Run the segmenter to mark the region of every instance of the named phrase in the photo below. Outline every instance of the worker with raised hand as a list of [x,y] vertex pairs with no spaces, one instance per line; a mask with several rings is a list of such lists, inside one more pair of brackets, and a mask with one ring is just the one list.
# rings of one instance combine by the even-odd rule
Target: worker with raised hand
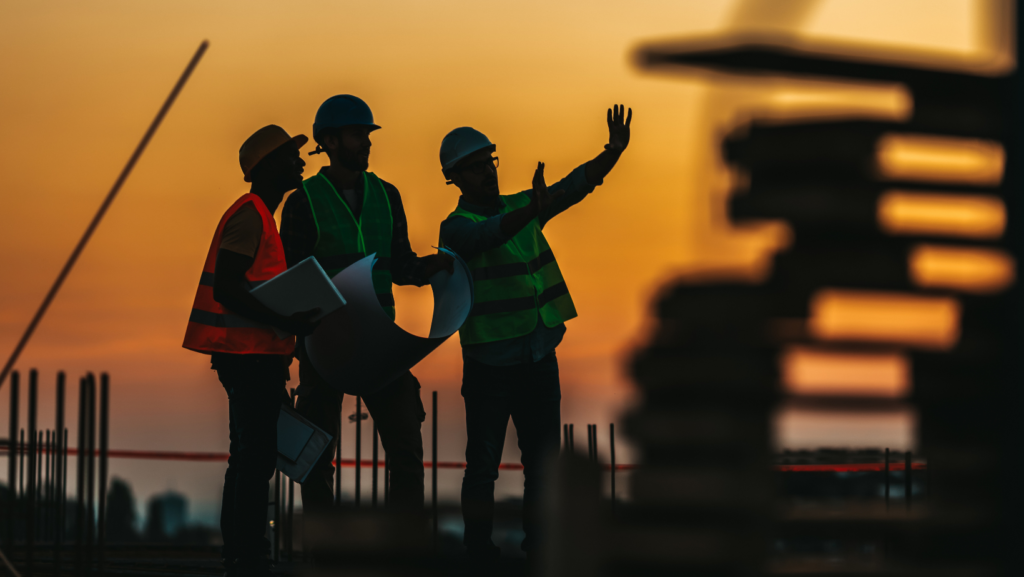
[[238,154],[245,181],[251,183],[250,192],[237,199],[220,219],[207,256],[188,323],[183,347],[209,355],[228,396],[230,453],[223,492],[221,524],[226,575],[269,576],[269,543],[264,536],[267,520],[267,496],[277,460],[277,422],[281,404],[287,400],[286,383],[296,338],[279,338],[272,327],[300,337],[313,331],[319,308],[285,317],[272,311],[250,294],[249,290],[287,270],[284,251],[273,215],[285,193],[301,185],[304,163],[298,150],[309,140],[305,135],[290,137],[282,128],[270,124],[248,137]]
[[569,290],[542,230],[551,219],[590,194],[614,166],[629,142],[632,111],[617,105],[607,113],[609,140],[604,151],[551,187],[552,193],[545,184],[543,163],[538,163],[530,190],[502,197],[498,187],[496,147],[484,134],[468,126],[452,130],[442,141],[440,155],[443,175],[462,192],[457,207],[440,226],[441,243],[465,259],[472,270],[475,290],[475,304],[460,332],[464,364],[462,388],[466,411],[467,428],[466,469],[462,486],[462,508],[465,524],[464,542],[472,562],[479,567],[494,564],[500,552],[491,539],[494,503],[494,493],[509,417],[515,425],[524,468],[524,549],[528,555],[536,550],[539,486],[544,475],[542,467],[546,454],[557,450],[560,434],[560,382],[555,350],[566,332],[564,323],[577,315]]
[[[330,277],[369,254],[376,253],[377,259],[371,274],[379,302],[391,319],[395,319],[395,303],[392,293],[392,284],[423,286],[439,270],[453,271],[453,261],[449,255],[439,254],[418,257],[411,247],[402,200],[396,187],[368,171],[372,132],[379,129],[366,102],[352,95],[337,95],[326,100],[317,111],[312,132],[318,146],[311,154],[326,152],[331,163],[306,181],[286,202],[282,214],[282,238],[289,265],[314,255]],[[376,424],[381,441],[389,459],[391,479],[389,505],[408,510],[423,510],[424,482],[421,424],[425,417],[418,381],[409,371],[379,391],[363,399]],[[317,374],[300,343],[298,350],[300,383],[296,411],[333,436],[332,442],[300,488],[305,512],[314,514],[328,510],[333,505],[334,445],[340,431],[342,395]]]

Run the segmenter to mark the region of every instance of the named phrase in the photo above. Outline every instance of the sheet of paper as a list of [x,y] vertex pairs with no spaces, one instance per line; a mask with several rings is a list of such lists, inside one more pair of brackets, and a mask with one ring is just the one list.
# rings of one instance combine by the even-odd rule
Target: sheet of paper
[[393,322],[380,305],[373,288],[371,274],[375,255],[370,255],[338,273],[331,281],[346,296],[348,304],[324,318],[316,330],[304,340],[307,354],[318,374],[340,392],[355,395],[365,395],[380,389],[414,366],[459,329],[465,321],[473,305],[473,289],[472,276],[467,264],[450,250],[439,249],[455,258],[454,273],[441,271],[429,279],[434,299],[434,310],[429,336],[425,338],[410,334]]
[[287,406],[281,406],[278,421],[278,449],[277,468],[291,479],[301,484],[305,481],[309,473],[330,443],[333,437]]
[[[320,308],[321,312],[312,320],[320,320],[346,304],[345,299],[314,257],[309,257],[282,273],[251,290],[251,294],[273,311],[286,316],[303,311]],[[286,338],[289,334],[275,328],[278,338]]]

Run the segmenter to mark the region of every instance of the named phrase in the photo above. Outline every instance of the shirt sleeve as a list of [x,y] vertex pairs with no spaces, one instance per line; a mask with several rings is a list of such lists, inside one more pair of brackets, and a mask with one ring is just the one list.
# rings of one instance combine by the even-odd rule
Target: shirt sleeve
[[[557,215],[579,202],[595,189],[601,182],[591,184],[586,177],[586,164],[582,164],[572,171],[568,176],[553,184],[548,186],[548,190],[551,194],[559,190],[565,191],[539,215],[539,222],[542,228],[549,221]],[[527,194],[532,198],[533,190],[527,190]]]
[[262,217],[252,203],[246,203],[233,214],[225,224],[221,237],[221,242],[219,248],[254,258],[258,250],[263,231]]
[[500,226],[502,215],[498,214],[481,222],[474,222],[467,218],[460,216],[451,217],[442,222],[440,228],[440,239],[443,246],[454,252],[467,261],[471,260],[482,253],[502,245],[510,239],[501,230]]
[[391,264],[392,283],[399,285],[409,285],[422,286],[428,283],[422,272],[422,259],[412,250],[408,235],[408,224],[400,194],[397,188],[382,180],[391,207],[392,219]]
[[290,267],[313,255],[318,239],[318,232],[307,197],[301,187],[289,196],[282,210],[281,226],[280,233],[287,263]]

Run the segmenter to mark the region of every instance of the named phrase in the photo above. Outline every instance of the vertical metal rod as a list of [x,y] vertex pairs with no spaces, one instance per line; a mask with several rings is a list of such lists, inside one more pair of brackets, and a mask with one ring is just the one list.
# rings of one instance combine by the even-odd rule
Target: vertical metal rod
[[287,556],[287,560],[291,563],[293,554],[294,524],[294,481],[289,477],[288,483],[287,525],[286,542]]
[[341,411],[341,416],[339,421],[339,425],[336,442],[335,457],[336,466],[335,469],[335,477],[334,481],[335,487],[335,497],[334,502],[336,507],[339,507],[341,503],[341,494],[342,484],[341,480],[342,472],[342,446],[341,448],[344,410],[342,406]]
[[616,502],[616,466],[615,443],[615,434],[614,423],[611,423],[609,428],[610,432],[610,474],[611,496],[612,508],[614,509]]
[[97,573],[102,576],[104,569],[105,553],[106,507],[108,475],[109,427],[109,399],[110,395],[109,377],[108,373],[102,373],[100,379],[100,387],[99,468],[98,494],[99,503],[97,541]]
[[905,454],[905,471],[904,475],[905,487],[906,507],[908,511],[911,509],[913,488],[912,483],[912,452],[908,449]]
[[355,506],[359,508],[361,500],[361,440],[362,404],[361,397],[357,395],[356,408],[356,420],[355,475]]
[[51,462],[51,432],[48,428],[45,432],[45,441],[41,461],[44,461],[44,472],[42,476],[43,481],[41,491],[42,495],[41,504],[42,502],[41,512],[42,512],[40,525],[41,533],[41,540],[46,542],[49,538],[50,516],[52,509],[50,506],[50,484],[52,477],[50,470]]
[[281,492],[280,471],[275,471],[274,480],[274,498],[273,502],[274,508],[272,530],[273,530],[272,541],[273,550],[271,556],[275,562],[279,562],[281,523]]
[[597,423],[592,425],[593,435],[594,459],[595,463],[599,462],[598,443],[598,427]]
[[33,368],[29,374],[28,415],[28,428],[29,452],[28,474],[26,528],[26,575],[32,576],[34,570],[34,561],[33,557],[35,536],[36,476],[36,463],[38,456],[37,433],[37,371]]
[[383,488],[384,496],[384,506],[388,508],[389,502],[390,469],[390,458],[385,450],[384,461]]
[[379,463],[378,446],[379,443],[377,426],[375,420],[373,420],[372,431],[372,461],[371,482],[372,488],[371,505],[373,508],[377,508],[378,494],[378,467]]
[[563,450],[567,453],[569,450],[569,443],[568,424],[563,424]]
[[26,497],[25,488],[25,461],[28,449],[25,439],[25,429],[21,428],[20,432],[19,451],[19,495],[21,500],[24,501]]
[[77,436],[76,471],[75,534],[75,554],[74,575],[83,575],[84,553],[85,507],[85,453],[87,446],[85,437],[86,423],[86,380],[83,376],[80,380],[79,387]]
[[573,424],[569,424],[569,448],[570,452],[574,452],[574,438]]
[[54,472],[55,480],[54,502],[56,508],[54,520],[54,574],[58,576],[61,574],[61,549],[63,542],[65,503],[66,455],[66,433],[64,420],[65,402],[65,373],[61,371],[57,374],[56,397],[55,434],[57,439],[55,457],[55,468]]
[[890,460],[889,449],[885,448],[884,465],[884,494],[886,510],[888,511],[889,507],[890,493]]
[[6,526],[8,551],[13,552],[15,537],[15,509],[17,505],[17,496],[16,492],[18,475],[18,462],[21,453],[20,446],[17,442],[19,429],[19,373],[16,371],[11,373],[8,439],[9,443],[8,464],[8,516]]
[[86,516],[86,545],[85,549],[86,575],[93,574],[95,552],[95,540],[96,503],[95,499],[96,489],[96,384],[95,375],[89,371],[87,375],[87,413],[86,417],[87,427]]
[[438,511],[437,488],[438,454],[438,395],[437,391],[432,391],[432,450],[431,455],[432,459],[431,472],[432,477],[431,490],[433,542],[433,551],[437,555],[438,547]]
[[63,437],[63,456],[62,460],[63,470],[61,482],[62,486],[61,492],[62,494],[62,500],[61,517],[62,515],[61,532],[62,536],[66,536],[66,520],[67,498],[67,477],[68,473],[69,435],[69,429],[65,426]]
[[43,463],[45,454],[43,440],[43,430],[37,430],[36,437],[36,463],[35,504],[36,502],[34,518],[35,516],[36,539],[42,542],[42,533],[45,505],[43,489],[45,484]]

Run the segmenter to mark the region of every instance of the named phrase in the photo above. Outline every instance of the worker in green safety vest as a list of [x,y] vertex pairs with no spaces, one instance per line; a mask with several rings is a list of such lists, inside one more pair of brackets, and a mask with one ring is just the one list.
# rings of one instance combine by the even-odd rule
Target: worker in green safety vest
[[632,111],[618,105],[607,111],[609,139],[604,151],[551,187],[550,193],[544,179],[544,163],[538,163],[531,190],[502,197],[498,188],[496,147],[484,134],[467,126],[450,131],[441,144],[440,157],[444,177],[462,192],[457,207],[440,226],[441,243],[465,259],[472,270],[475,290],[474,306],[460,333],[464,364],[462,391],[465,402],[467,425],[466,469],[462,487],[462,509],[465,523],[464,544],[478,575],[495,564],[500,550],[491,541],[494,500],[493,496],[508,420],[515,424],[524,470],[524,552],[534,553],[538,540],[536,519],[543,462],[547,453],[557,450],[560,434],[560,383],[555,349],[565,335],[565,322],[578,315],[557,261],[542,231],[551,218],[577,203],[601,184],[629,143]]
[[[382,308],[394,320],[396,311],[391,284],[423,286],[439,270],[453,271],[453,261],[449,255],[439,254],[418,257],[410,245],[406,218],[398,189],[369,171],[370,134],[379,128],[367,104],[353,95],[337,95],[325,101],[317,111],[312,134],[318,145],[312,154],[326,152],[331,163],[305,182],[286,202],[282,212],[281,237],[289,267],[313,255],[330,277],[369,254],[376,253],[377,259],[372,272],[373,284]],[[363,400],[378,429],[381,442],[389,458],[391,477],[389,505],[404,509],[423,509],[424,483],[421,425],[425,417],[417,379],[408,370],[403,376]],[[321,379],[306,356],[304,346],[296,348],[299,362],[298,412],[333,436],[333,440],[300,488],[305,512],[314,515],[332,508],[334,502],[332,461],[339,433],[342,395]]]

